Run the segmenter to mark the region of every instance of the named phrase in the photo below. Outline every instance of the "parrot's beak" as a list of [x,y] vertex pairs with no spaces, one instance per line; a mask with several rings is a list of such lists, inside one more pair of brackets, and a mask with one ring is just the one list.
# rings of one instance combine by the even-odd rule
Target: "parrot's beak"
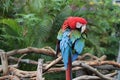
[[86,29],[86,25],[83,25],[81,28],[81,33],[85,33],[84,32]]

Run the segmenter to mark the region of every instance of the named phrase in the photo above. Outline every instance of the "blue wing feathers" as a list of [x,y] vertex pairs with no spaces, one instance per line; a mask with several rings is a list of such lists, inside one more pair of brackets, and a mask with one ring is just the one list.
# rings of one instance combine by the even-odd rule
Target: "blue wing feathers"
[[[68,61],[69,58],[72,54],[72,61],[76,60],[79,54],[81,54],[82,51],[84,47],[84,40],[80,38],[81,37],[77,35],[77,36],[73,33],[72,37],[71,35],[70,37],[71,32],[70,29],[65,30],[62,34],[59,34],[61,35],[57,37],[60,41],[60,48],[63,60],[65,69],[67,69]],[[74,41],[74,47],[75,53],[72,53],[72,47]]]
[[67,69],[68,59],[70,54],[72,54],[72,42],[71,42],[68,34],[71,32],[68,30],[64,32],[63,35],[63,36],[60,42],[60,48],[63,60],[65,69]]
[[79,54],[81,54],[82,51],[84,47],[84,41],[80,39],[77,39],[75,42],[74,47],[75,51]]
[[75,52],[72,57],[72,61],[76,60],[78,58],[79,54],[81,54],[83,50],[84,46],[84,41],[80,39],[78,39],[75,41],[74,48]]

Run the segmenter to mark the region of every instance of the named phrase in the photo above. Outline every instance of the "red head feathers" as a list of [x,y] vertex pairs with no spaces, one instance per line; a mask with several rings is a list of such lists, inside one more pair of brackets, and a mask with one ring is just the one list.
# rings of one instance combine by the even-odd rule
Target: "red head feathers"
[[64,30],[69,27],[71,28],[69,29],[76,29],[76,23],[78,22],[84,25],[88,24],[87,23],[87,22],[84,18],[80,17],[68,17],[64,22],[62,26],[62,30]]

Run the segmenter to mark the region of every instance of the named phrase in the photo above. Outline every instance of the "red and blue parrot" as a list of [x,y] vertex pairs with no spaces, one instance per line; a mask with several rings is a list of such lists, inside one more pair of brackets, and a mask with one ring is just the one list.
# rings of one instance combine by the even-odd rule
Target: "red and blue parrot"
[[58,33],[57,40],[58,38],[57,47],[57,53],[61,52],[61,54],[62,56],[65,69],[67,69],[68,61],[69,57],[71,57],[72,61],[76,60],[79,54],[81,54],[82,51],[85,45],[85,41],[83,37],[82,36],[83,33],[85,32],[86,28],[87,21],[83,18],[81,17],[68,17],[64,22],[61,28]]

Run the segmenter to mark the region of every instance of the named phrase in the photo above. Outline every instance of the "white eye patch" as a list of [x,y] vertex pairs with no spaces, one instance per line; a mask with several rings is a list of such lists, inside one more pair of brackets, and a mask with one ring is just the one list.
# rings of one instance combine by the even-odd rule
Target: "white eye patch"
[[83,24],[82,24],[78,22],[76,24],[76,28],[80,28]]
[[82,34],[85,30],[86,28],[86,25],[83,25],[81,31]]

